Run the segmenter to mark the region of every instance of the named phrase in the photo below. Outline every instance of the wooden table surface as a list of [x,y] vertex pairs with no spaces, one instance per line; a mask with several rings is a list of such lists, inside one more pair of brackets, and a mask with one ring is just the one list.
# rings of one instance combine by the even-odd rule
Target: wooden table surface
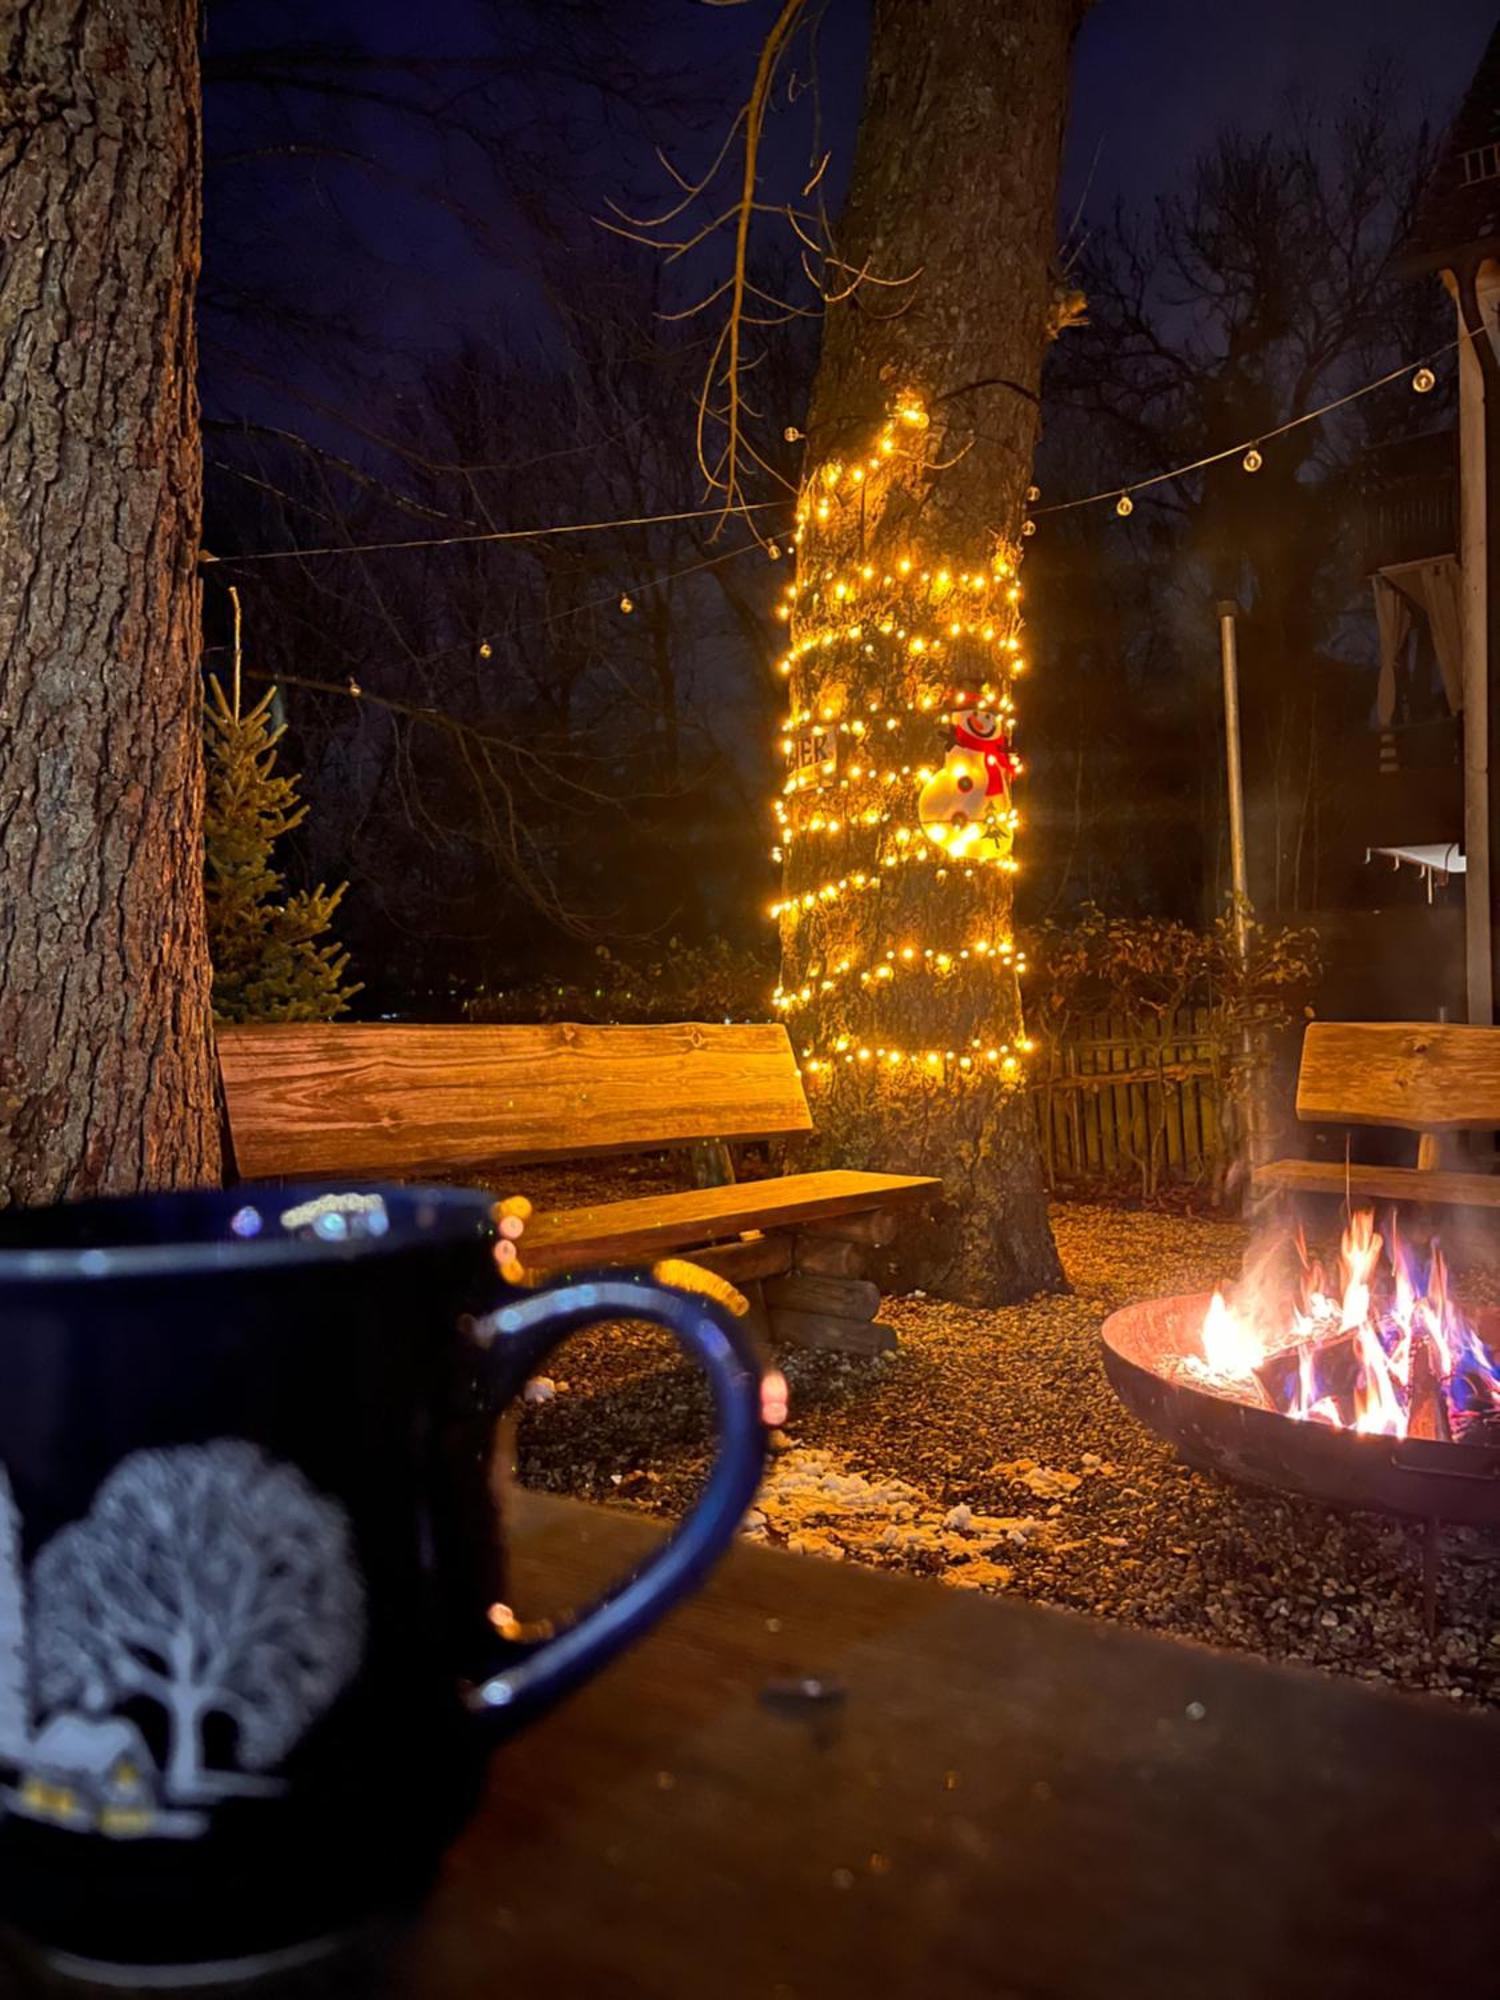
[[[822,1561],[740,1548],[701,1595],[578,1697],[499,1753],[483,1810],[451,1854],[420,1924],[359,1958],[254,1993],[453,2000],[1025,2000],[1297,2000],[1500,1993],[1500,1721],[1030,1606]],[[517,1604],[564,1601],[646,1553],[657,1529],[639,1517],[527,1496],[514,1530]],[[821,1703],[790,1698],[779,1685],[809,1675],[842,1691]]]

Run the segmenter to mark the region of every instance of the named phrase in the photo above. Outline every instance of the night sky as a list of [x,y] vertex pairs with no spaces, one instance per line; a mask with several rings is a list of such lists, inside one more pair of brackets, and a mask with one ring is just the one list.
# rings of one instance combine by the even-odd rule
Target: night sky
[[[1439,0],[1415,12],[1406,0],[1259,0],[1240,6],[1205,0],[1097,0],[1078,41],[1062,201],[1066,221],[1084,200],[1097,226],[1118,200],[1143,204],[1182,185],[1195,157],[1227,122],[1270,123],[1290,87],[1336,99],[1353,87],[1370,57],[1389,57],[1438,128],[1448,120],[1496,20],[1495,0]],[[393,172],[390,180],[288,158],[283,171],[271,164],[257,194],[267,257],[318,299],[329,297],[363,324],[364,361],[372,376],[399,383],[408,362],[469,335],[525,337],[543,326],[528,272],[528,223],[490,208],[487,246],[414,190],[453,169],[410,125],[367,116],[358,141]],[[685,116],[663,115],[648,129],[603,122],[594,103],[580,95],[568,155],[579,229],[610,193],[647,205],[670,188],[650,149],[657,138],[685,170],[705,160],[747,86],[759,40],[774,11],[770,0],[714,9],[690,0],[646,0],[630,10],[630,54],[646,73],[671,79],[694,99]],[[286,40],[354,44],[382,53],[454,58],[505,49],[507,0],[427,0],[417,18],[405,0],[227,0],[209,16],[207,53]],[[821,33],[819,66],[835,188],[846,178],[856,130],[868,0],[831,0]],[[213,158],[264,141],[265,100],[218,97],[210,88],[207,248],[211,276],[219,237]],[[806,127],[783,114],[768,131],[768,173],[783,185],[806,161]],[[206,391],[210,408],[221,393],[240,410],[261,399],[242,377],[230,389],[207,343]],[[516,121],[525,122],[527,85],[516,82]],[[316,377],[319,358],[309,351],[297,366]],[[527,20],[546,25],[546,8],[533,1]],[[236,235],[234,279],[245,251]]]
[[1221,126],[1234,120],[1251,129],[1272,122],[1283,94],[1293,87],[1335,99],[1354,84],[1369,57],[1390,57],[1413,95],[1439,125],[1446,124],[1497,21],[1495,0],[1440,0],[1415,8],[1406,0],[1198,0],[1099,0],[1082,30],[1076,55],[1064,203],[1079,199],[1097,145],[1098,164],[1093,193],[1105,201],[1149,199],[1172,189]]

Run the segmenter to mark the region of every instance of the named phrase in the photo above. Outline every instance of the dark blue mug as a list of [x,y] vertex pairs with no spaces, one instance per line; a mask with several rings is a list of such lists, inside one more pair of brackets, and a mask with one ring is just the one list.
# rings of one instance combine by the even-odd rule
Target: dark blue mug
[[[609,1272],[531,1292],[500,1278],[492,1199],[468,1189],[246,1187],[0,1213],[0,1917],[78,1974],[117,1968],[166,1983],[280,1962],[412,1897],[473,1805],[489,1747],[600,1668],[699,1582],[733,1535],[762,1469],[761,1363],[746,1329],[700,1294]],[[708,1372],[720,1449],[700,1501],[648,1565],[574,1620],[532,1641],[508,1609],[492,1470],[495,1418],[546,1354],[579,1327],[615,1317],[656,1321]]]

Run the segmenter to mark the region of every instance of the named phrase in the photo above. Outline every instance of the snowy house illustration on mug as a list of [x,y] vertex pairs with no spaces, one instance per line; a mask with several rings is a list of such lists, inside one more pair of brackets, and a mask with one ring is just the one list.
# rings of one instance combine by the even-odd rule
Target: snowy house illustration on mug
[[275,1795],[283,1787],[271,1774],[357,1671],[364,1641],[364,1599],[345,1511],[293,1469],[243,1441],[217,1440],[208,1444],[138,1452],[118,1463],[98,1489],[88,1516],[57,1531],[23,1575],[19,1519],[7,1474],[0,1465],[0,1766],[10,1766],[15,1782],[0,1786],[0,1809],[73,1830],[115,1837],[195,1838],[209,1826],[208,1808],[225,1799]]

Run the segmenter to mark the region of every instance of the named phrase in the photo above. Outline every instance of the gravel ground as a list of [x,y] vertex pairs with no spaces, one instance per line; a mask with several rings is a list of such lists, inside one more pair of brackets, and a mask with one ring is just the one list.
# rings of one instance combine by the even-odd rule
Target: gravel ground
[[[1108,1310],[1139,1297],[1203,1288],[1238,1270],[1246,1238],[1238,1225],[1180,1215],[1069,1204],[1054,1209],[1054,1229],[1074,1292],[995,1310],[971,1310],[918,1296],[887,1301],[882,1315],[900,1334],[897,1354],[869,1360],[782,1349],[779,1358],[791,1385],[791,1415],[746,1531],[753,1538],[830,1558],[937,1576],[952,1586],[1006,1591],[1136,1625],[1461,1700],[1500,1703],[1500,1538],[1468,1530],[1445,1530],[1438,1638],[1429,1644],[1421,1627],[1421,1534],[1415,1525],[1234,1487],[1186,1468],[1118,1405],[1100,1368],[1096,1333]],[[682,1509],[701,1482],[708,1445],[707,1401],[695,1376],[652,1328],[605,1328],[569,1343],[520,1425],[520,1469],[526,1483],[670,1513]],[[1473,1295],[1494,1296],[1493,1280],[1474,1284]],[[537,1190],[549,1202],[579,1189]]]

